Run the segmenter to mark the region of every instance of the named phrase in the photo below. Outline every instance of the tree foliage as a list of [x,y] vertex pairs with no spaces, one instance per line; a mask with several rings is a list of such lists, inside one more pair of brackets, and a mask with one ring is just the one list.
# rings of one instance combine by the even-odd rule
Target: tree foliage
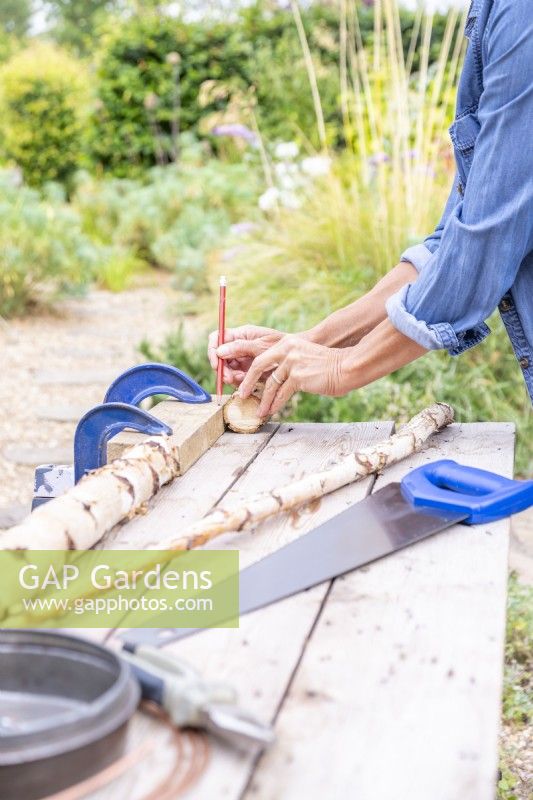
[[28,31],[29,26],[32,13],[32,5],[31,0],[1,0],[0,5],[0,31],[10,36],[23,37]]
[[98,26],[105,19],[106,15],[118,9],[120,0],[47,0],[47,15],[52,27],[51,34],[58,43],[67,47],[79,54],[89,53],[94,49],[98,33]]
[[47,181],[66,181],[79,165],[82,154],[84,133],[83,110],[87,103],[86,78],[84,70],[80,63],[51,44],[35,43],[29,48],[14,55],[0,70],[1,111],[0,120],[0,140],[5,157],[15,162],[21,168],[28,185],[39,185]]
[[202,109],[199,104],[200,87],[207,80],[229,79],[233,85],[247,82],[248,45],[229,27],[221,24],[208,27],[198,24],[185,24],[175,19],[155,13],[150,13],[132,17],[119,26],[110,25],[103,42],[98,71],[98,101],[93,121],[94,129],[92,148],[94,156],[103,166],[122,176],[134,170],[177,159],[177,133],[195,128],[202,114],[213,109]]

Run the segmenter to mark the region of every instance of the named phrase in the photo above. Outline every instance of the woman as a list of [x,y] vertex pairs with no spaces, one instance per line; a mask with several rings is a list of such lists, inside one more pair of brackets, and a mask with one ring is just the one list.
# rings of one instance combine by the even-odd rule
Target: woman
[[458,171],[440,223],[426,241],[403,252],[400,263],[365,296],[335,313],[307,332],[292,335],[251,325],[227,331],[226,345],[216,349],[216,332],[209,337],[208,355],[214,369],[219,356],[225,360],[224,381],[238,386],[242,397],[250,395],[261,376],[268,376],[259,412],[260,417],[277,412],[297,390],[336,397],[361,387],[424,355],[430,349],[446,349],[455,356],[483,340],[490,331],[484,321],[498,305],[533,402],[533,12],[530,0],[472,0],[464,33],[470,41],[458,89],[456,117],[450,131]]

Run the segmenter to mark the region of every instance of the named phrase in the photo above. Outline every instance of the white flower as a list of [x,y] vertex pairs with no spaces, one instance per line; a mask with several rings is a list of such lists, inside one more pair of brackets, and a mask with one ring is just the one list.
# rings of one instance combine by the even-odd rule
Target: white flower
[[293,191],[305,185],[307,181],[302,175],[299,165],[293,162],[278,162],[274,164],[274,169],[276,177],[276,181],[279,189],[284,190]]
[[299,153],[299,147],[297,143],[292,141],[288,142],[282,142],[277,145],[274,152],[276,158],[283,160],[289,160],[293,159],[297,157]]
[[2,180],[6,182],[9,186],[16,188],[20,188],[24,182],[22,170],[16,166],[15,167],[2,169],[0,172],[0,181]]
[[291,209],[297,209],[301,207],[301,201],[297,195],[293,192],[289,191],[281,191],[279,194],[279,199],[281,204],[284,208]]
[[330,172],[331,166],[331,159],[326,156],[315,156],[304,158],[301,163],[302,171],[309,176],[315,178],[326,176]]
[[279,190],[274,187],[270,187],[260,196],[258,202],[259,206],[262,211],[268,211],[272,210],[277,207],[280,197]]

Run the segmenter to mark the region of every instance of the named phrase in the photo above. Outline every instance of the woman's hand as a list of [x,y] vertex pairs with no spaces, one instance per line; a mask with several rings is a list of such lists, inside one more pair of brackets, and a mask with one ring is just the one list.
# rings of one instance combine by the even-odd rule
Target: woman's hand
[[298,335],[286,335],[267,350],[255,357],[241,383],[239,395],[244,398],[249,396],[263,375],[271,373],[266,383],[257,416],[264,417],[273,414],[280,410],[295,392],[304,391],[319,395],[339,396],[345,392],[342,379],[342,363],[345,351],[313,343]]
[[[264,352],[279,341],[285,334],[274,329],[252,325],[246,325],[227,330],[225,336],[225,343],[218,351],[225,360],[224,373],[223,379],[225,384],[238,386],[243,380],[254,358]],[[208,358],[213,369],[217,370],[218,360],[217,354],[218,330],[211,332],[208,341]]]

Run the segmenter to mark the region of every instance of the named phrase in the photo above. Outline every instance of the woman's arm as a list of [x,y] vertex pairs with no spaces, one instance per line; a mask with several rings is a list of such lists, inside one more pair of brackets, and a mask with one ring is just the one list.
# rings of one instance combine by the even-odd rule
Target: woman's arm
[[361,387],[393,371],[423,355],[427,350],[395,329],[387,319],[379,324],[354,347],[332,348],[310,342],[302,337],[293,335],[286,336],[253,360],[239,388],[239,395],[244,398],[249,396],[262,375],[272,373],[266,382],[257,416],[264,417],[279,411],[296,391],[305,391],[319,395],[339,396]]
[[330,347],[341,348],[354,346],[387,317],[386,307],[386,301],[406,284],[414,282],[418,276],[418,272],[410,262],[400,262],[365,295],[349,305],[333,313],[317,325],[302,334],[308,341]]
[[[355,345],[386,318],[386,311],[385,307],[387,300],[405,285],[416,280],[418,272],[410,262],[402,261],[396,266],[365,295],[350,305],[337,311],[309,330],[297,335],[311,343],[323,345],[332,348],[343,348]],[[272,329],[252,325],[226,330],[226,344],[217,350],[218,331],[214,331],[210,334],[208,344],[208,356],[213,369],[217,368],[218,354],[225,359],[224,382],[228,384],[240,385],[253,359],[278,342],[286,334]]]
[[339,368],[340,393],[345,394],[353,389],[357,389],[369,384],[378,379],[393,372],[423,355],[428,351],[416,342],[400,332],[386,319],[378,325],[355,346],[346,350]]

